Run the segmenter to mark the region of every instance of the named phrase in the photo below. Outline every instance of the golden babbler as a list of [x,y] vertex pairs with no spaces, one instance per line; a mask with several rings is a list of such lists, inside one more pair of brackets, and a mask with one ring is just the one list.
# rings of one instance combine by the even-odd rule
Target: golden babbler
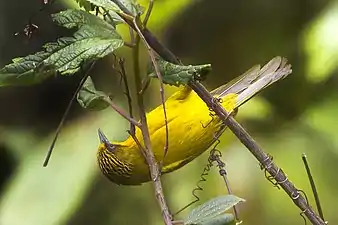
[[[167,99],[165,103],[167,114],[169,135],[168,142],[168,151],[163,163],[162,173],[168,173],[178,169],[190,162],[207,150],[213,140],[214,135],[220,128],[222,123],[216,116],[212,118],[208,107],[199,97],[195,92],[188,87],[183,87]],[[97,154],[97,158],[99,166],[104,175],[114,183],[126,185],[137,185],[151,180],[148,166],[139,147],[130,135],[124,142],[110,142],[100,129],[98,132],[101,144],[99,146]],[[291,73],[290,65],[286,64],[286,59],[279,57],[275,57],[261,69],[258,65],[252,68],[242,75],[236,78],[230,82],[212,91],[211,94],[216,98],[221,99],[222,105],[228,112],[232,112],[264,88]],[[163,107],[161,105],[156,108],[147,114],[148,125],[152,147],[156,160],[163,160],[166,132],[163,114]],[[143,137],[140,129],[136,127],[135,136],[143,146]]]

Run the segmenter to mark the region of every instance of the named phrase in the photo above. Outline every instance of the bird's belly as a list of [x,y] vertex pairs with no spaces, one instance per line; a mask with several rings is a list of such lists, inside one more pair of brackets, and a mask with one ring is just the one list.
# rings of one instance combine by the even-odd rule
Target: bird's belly
[[[179,115],[170,120],[168,124],[168,149],[167,154],[164,158],[164,149],[166,141],[166,137],[165,126],[163,126],[159,129],[151,133],[151,144],[156,160],[159,162],[163,161],[162,173],[168,173],[178,169],[190,162],[207,150],[213,139],[215,134],[220,128],[221,123],[217,117],[212,117],[209,115],[210,111],[204,104],[203,107],[199,107],[198,109],[187,112],[181,111]],[[150,180],[149,168],[139,149],[134,154],[132,158],[129,157],[130,162],[133,166],[133,171],[128,180],[131,182],[142,183]]]
[[[213,139],[215,134],[220,129],[220,123],[218,119],[209,116],[209,111],[206,107],[206,110],[196,112],[189,115],[182,115],[183,118],[173,120],[169,123],[168,142],[168,152],[164,159],[163,170],[164,173],[173,171],[180,168],[194,159],[207,150]],[[157,161],[161,161],[164,155],[165,137],[165,133],[161,132],[156,132],[151,139],[152,144],[156,149],[153,148]]]

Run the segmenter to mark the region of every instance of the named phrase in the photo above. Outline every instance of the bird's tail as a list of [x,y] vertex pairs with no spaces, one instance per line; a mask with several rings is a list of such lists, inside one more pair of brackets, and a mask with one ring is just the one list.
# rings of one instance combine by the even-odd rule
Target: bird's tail
[[262,68],[258,65],[253,67],[242,75],[238,77],[226,84],[218,88],[211,92],[212,95],[218,98],[221,98],[229,94],[233,93],[238,95],[235,105],[235,109],[243,104],[255,95],[260,91],[265,88],[277,81],[284,78],[292,72],[291,65],[287,63],[287,59],[277,56],[271,60]]

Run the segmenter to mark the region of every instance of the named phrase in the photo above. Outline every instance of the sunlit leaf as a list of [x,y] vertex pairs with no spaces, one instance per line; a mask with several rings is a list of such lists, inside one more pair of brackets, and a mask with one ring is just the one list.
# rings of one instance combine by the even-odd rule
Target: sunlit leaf
[[143,7],[138,4],[136,0],[86,0],[89,2],[97,6],[103,7],[103,8],[117,12],[123,12],[123,8],[127,9],[130,12],[135,16],[143,13],[144,11]]
[[80,105],[84,108],[91,110],[95,110],[97,111],[102,110],[108,107],[110,105],[107,101],[109,98],[104,92],[96,90],[91,78],[92,77],[88,77],[78,94],[77,99]]
[[226,214],[219,215],[215,217],[205,220],[201,222],[196,223],[196,225],[231,225],[236,224],[236,223],[235,219],[233,215],[228,213],[224,213]]
[[[172,64],[172,63],[159,59],[157,61],[162,78],[164,83],[177,86],[186,84],[190,81],[195,80],[202,80],[211,70],[211,66],[210,64],[200,65],[188,65],[188,66]],[[153,65],[151,63],[151,67],[149,69],[149,76],[152,77],[157,77],[155,73]]]
[[209,221],[217,216],[218,216],[231,208],[240,202],[246,201],[245,200],[236,196],[232,195],[228,195],[226,196],[220,196],[210,200],[209,201],[194,209],[190,213],[185,221],[185,225],[196,224],[204,224],[204,222]]
[[103,57],[111,53],[123,45],[123,41],[113,26],[101,19],[84,11],[76,10],[66,10],[52,16],[54,21],[58,24],[67,28],[72,28],[77,27],[78,31],[74,33],[74,37],[63,37],[57,40],[57,42],[45,44],[43,51],[21,58],[14,59],[12,63],[6,66],[0,70],[0,86],[37,83],[47,78],[56,73],[65,74],[73,74],[78,71],[83,63]]
[[117,5],[110,0],[82,0],[85,1],[89,2],[97,6],[102,7],[108,10],[111,10],[121,12],[121,11]]
[[0,86],[15,85],[32,84],[40,82],[56,74],[56,69],[52,66],[49,68],[45,65],[40,64],[47,58],[49,54],[44,52],[39,52],[34,55],[29,55],[25,57],[13,59],[13,63],[5,66],[4,68],[0,69]]

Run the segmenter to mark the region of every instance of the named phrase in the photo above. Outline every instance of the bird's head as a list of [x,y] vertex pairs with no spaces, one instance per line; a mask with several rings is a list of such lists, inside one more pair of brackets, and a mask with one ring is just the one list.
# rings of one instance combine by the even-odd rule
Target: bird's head
[[98,162],[100,169],[107,178],[113,182],[117,184],[134,185],[142,183],[138,179],[131,179],[133,166],[128,161],[131,157],[125,158],[124,154],[125,152],[123,146],[109,142],[109,141],[105,134],[98,128],[98,133],[100,144],[98,149],[97,156]]

